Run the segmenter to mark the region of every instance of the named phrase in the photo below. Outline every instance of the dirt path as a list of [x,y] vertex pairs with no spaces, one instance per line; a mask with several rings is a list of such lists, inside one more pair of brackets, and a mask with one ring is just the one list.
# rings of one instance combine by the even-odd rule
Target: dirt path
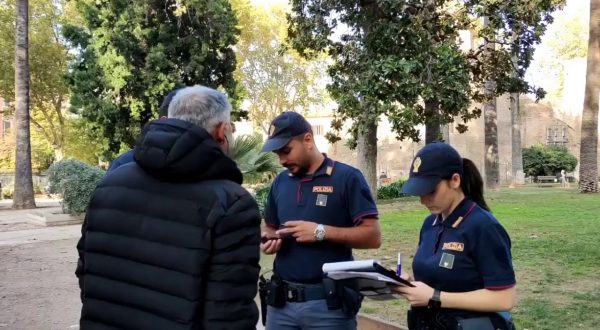
[[36,329],[51,330],[67,330],[78,329],[78,322],[81,305],[79,299],[79,291],[76,278],[74,274],[77,259],[75,247],[78,238],[66,239],[27,244],[7,245],[0,246],[0,329],[21,330],[32,330]]

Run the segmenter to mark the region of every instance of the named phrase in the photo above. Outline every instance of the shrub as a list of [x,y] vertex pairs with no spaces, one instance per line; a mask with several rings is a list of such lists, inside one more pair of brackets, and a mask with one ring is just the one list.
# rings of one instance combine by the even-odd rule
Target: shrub
[[568,152],[567,148],[541,145],[538,145],[523,149],[523,166],[525,175],[535,177],[541,175],[557,175],[563,169],[568,172],[573,171],[577,164],[577,158]]
[[256,194],[255,198],[259,208],[261,216],[264,220],[265,213],[265,209],[269,193],[271,188],[271,184],[268,184],[256,189]]
[[278,157],[273,153],[269,152],[265,153],[260,150],[264,143],[261,135],[242,135],[235,138],[230,149],[230,156],[237,164],[244,177],[244,183],[249,184],[264,183],[272,180],[282,169],[279,163]]
[[382,186],[377,189],[377,198],[381,200],[391,199],[408,196],[400,191],[402,187],[406,181],[401,179],[401,180],[396,181],[388,185]]
[[3,186],[2,189],[2,196],[0,196],[1,197],[7,199],[12,199],[14,191],[14,187],[11,183],[11,185]]
[[102,170],[77,160],[63,160],[52,165],[48,170],[49,186],[49,192],[60,194],[63,198],[63,211],[72,214],[76,214],[85,212],[95,188],[104,176],[105,172]]

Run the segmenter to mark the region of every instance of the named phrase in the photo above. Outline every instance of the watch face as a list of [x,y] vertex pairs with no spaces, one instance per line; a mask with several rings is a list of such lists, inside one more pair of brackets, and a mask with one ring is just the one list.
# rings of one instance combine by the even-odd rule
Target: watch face
[[323,226],[322,225],[318,225],[315,231],[315,235],[317,240],[320,241],[324,240],[325,236],[325,230]]

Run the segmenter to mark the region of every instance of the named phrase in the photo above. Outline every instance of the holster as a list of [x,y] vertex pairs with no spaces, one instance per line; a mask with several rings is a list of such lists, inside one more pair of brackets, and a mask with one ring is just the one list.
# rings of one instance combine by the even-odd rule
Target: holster
[[266,324],[267,314],[267,293],[268,291],[267,286],[270,281],[266,280],[264,276],[262,274],[259,278],[258,288],[259,296],[261,306],[261,318],[263,326],[267,325]]
[[357,290],[355,281],[351,280],[338,280],[336,281],[326,277],[323,277],[323,285],[325,290],[327,306],[329,310],[342,309],[343,313],[349,318],[354,318],[360,309],[363,299],[363,295]]
[[285,284],[280,277],[275,274],[271,278],[271,280],[266,280],[266,304],[273,307],[280,308],[284,306],[286,302],[285,289]]

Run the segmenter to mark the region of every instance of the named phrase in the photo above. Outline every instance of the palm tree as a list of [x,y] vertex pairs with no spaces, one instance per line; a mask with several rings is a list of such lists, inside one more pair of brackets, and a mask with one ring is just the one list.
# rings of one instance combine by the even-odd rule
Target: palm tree
[[[519,93],[510,93],[510,100],[511,124],[511,171],[512,177],[511,182],[511,186],[520,185],[524,184],[523,158],[522,151],[521,128],[520,101],[520,97]],[[513,54],[512,62],[513,62],[512,78],[517,78],[517,71],[516,67],[518,62],[518,54]],[[516,37],[512,40],[515,41]]]
[[281,169],[277,157],[272,153],[263,153],[261,150],[263,143],[262,137],[257,135],[243,135],[235,138],[230,150],[230,157],[236,162],[244,177],[244,183],[261,183],[269,181],[279,173]]
[[511,137],[512,145],[511,158],[512,186],[524,184],[523,157],[522,153],[521,130],[520,101],[520,97],[518,93],[511,93],[510,98],[511,124]]
[[586,87],[584,105],[582,116],[580,152],[580,173],[579,190],[584,193],[593,192],[598,192],[598,170],[597,157],[598,135],[598,122],[600,83],[600,0],[590,0],[590,7],[589,35],[587,61]]
[[13,208],[18,209],[36,208],[33,190],[31,156],[30,129],[29,96],[29,70],[28,47],[28,0],[16,0],[16,37],[15,72],[15,90],[16,110],[15,115],[17,127],[16,134],[15,178],[13,200]]
[[[497,123],[497,115],[496,100],[493,95],[495,81],[488,80],[485,84],[485,88],[484,93],[488,99],[484,105],[484,120],[485,134],[484,143],[485,147],[484,154],[485,159],[484,163],[485,175],[485,181],[487,189],[496,189],[499,185],[499,163],[498,146]],[[486,52],[492,52],[495,46],[492,42],[486,42]],[[484,27],[488,25],[489,18],[484,17],[483,21]]]

